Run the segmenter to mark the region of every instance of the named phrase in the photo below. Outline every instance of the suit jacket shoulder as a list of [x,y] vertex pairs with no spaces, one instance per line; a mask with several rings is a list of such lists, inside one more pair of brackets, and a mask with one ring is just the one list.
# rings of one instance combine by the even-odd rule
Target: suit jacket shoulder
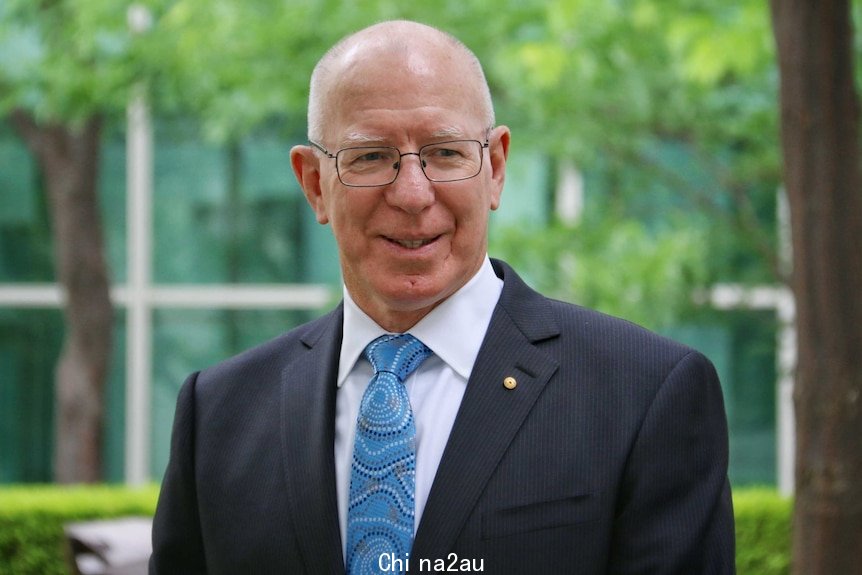
[[504,280],[505,285],[498,309],[508,315],[529,341],[550,347],[561,360],[576,358],[580,361],[588,359],[605,369],[614,371],[618,369],[645,371],[668,369],[683,357],[691,353],[699,354],[696,350],[626,320],[575,304],[552,299],[533,290],[505,263],[493,260],[495,268]]

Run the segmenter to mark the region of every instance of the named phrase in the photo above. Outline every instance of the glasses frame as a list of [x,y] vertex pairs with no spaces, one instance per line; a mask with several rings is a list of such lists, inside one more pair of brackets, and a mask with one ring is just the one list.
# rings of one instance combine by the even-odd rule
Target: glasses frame
[[[309,144],[330,158],[336,160],[336,171],[340,182],[346,187],[363,188],[381,187],[394,183],[400,173],[402,163],[401,159],[405,156],[416,155],[420,160],[419,164],[423,174],[427,180],[437,183],[448,183],[468,180],[476,177],[481,173],[484,163],[484,150],[489,148],[490,128],[483,142],[472,139],[463,139],[435,142],[423,145],[415,152],[401,152],[399,148],[392,146],[352,146],[340,149],[333,153],[320,144],[309,139]],[[338,157],[343,151],[359,149],[382,149],[380,148],[395,150],[399,157],[393,177],[387,182],[379,184],[369,185],[347,184],[342,178],[340,171]],[[420,155],[423,149],[430,146],[437,146],[455,142],[474,142],[480,146],[480,154],[479,167],[476,174],[464,178],[448,179],[434,179],[428,176]]]

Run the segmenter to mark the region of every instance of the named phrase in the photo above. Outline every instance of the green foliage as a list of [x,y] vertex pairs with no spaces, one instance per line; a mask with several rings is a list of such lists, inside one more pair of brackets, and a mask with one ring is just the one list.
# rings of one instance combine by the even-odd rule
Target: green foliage
[[79,486],[71,487],[49,486],[20,486],[0,489],[0,573],[7,575],[66,575],[63,525],[77,521],[125,516],[151,516],[154,512],[158,491],[157,486],[135,489],[119,486]]
[[791,553],[792,500],[778,495],[775,491],[767,488],[756,489],[739,490],[734,493],[734,508],[737,542],[736,562],[738,575],[787,575],[790,571]]
[[[587,210],[605,210],[608,220],[635,219],[652,228],[657,217],[624,208],[641,203],[646,185],[685,204],[686,212],[699,215],[710,248],[709,275],[715,281],[780,282],[775,256],[775,193],[781,179],[778,151],[777,76],[768,5],[761,0],[736,0],[725,4],[700,0],[625,0],[607,3],[582,0],[444,0],[435,3],[317,0],[141,0],[133,4],[147,8],[152,23],[133,33],[128,22],[128,4],[109,0],[0,0],[0,115],[17,106],[32,111],[39,119],[73,122],[94,114],[119,116],[135,86],[144,86],[156,114],[192,116],[213,140],[231,141],[261,127],[292,140],[304,131],[308,78],[314,63],[333,42],[345,34],[384,19],[411,18],[432,24],[459,36],[482,59],[496,102],[498,120],[513,129],[513,154],[526,147],[538,150],[557,160],[571,161],[586,175],[602,170],[618,180],[605,191],[614,202],[589,200]],[[652,151],[665,144],[685,147],[688,155],[673,162],[658,161]],[[696,163],[702,177],[686,177],[685,170]]]
[[0,54],[5,54],[0,71],[0,114],[16,107],[27,109],[42,121],[63,121],[74,123],[94,115],[114,114],[125,106],[137,66],[132,35],[126,24],[126,5],[112,0],[89,0],[83,1],[61,0],[34,2],[27,0],[4,0],[0,5]]
[[510,262],[534,287],[551,296],[603,311],[655,329],[668,325],[692,306],[691,293],[705,282],[705,272],[703,236],[695,229],[682,225],[663,231],[654,232],[634,219],[615,221],[601,219],[570,225],[557,222],[543,229],[528,229],[521,226],[510,226],[492,236],[491,251]]
[[155,27],[140,38],[148,61],[150,93],[156,107],[165,112],[191,114],[200,119],[209,136],[217,140],[226,140],[276,118],[288,118],[303,125],[309,73],[322,51],[322,43],[335,41],[332,28],[322,30],[308,24],[324,19],[323,2],[302,1],[275,3],[268,0],[215,0],[207,2],[176,0],[156,14]]

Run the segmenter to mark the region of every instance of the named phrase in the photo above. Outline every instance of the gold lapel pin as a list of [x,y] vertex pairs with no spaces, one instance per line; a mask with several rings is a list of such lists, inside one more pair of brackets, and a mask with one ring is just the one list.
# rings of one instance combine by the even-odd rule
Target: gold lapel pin
[[503,379],[503,385],[506,389],[510,390],[514,390],[517,385],[517,382],[515,378],[510,376]]

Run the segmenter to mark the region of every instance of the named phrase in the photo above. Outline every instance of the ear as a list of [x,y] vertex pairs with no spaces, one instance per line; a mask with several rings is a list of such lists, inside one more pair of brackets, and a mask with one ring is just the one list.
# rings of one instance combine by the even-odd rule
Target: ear
[[505,172],[511,136],[509,128],[505,126],[497,126],[491,132],[489,139],[489,150],[490,168],[492,184],[492,195],[490,209],[495,210],[499,207],[505,179]]
[[320,159],[311,146],[297,145],[292,148],[290,154],[292,168],[308,202],[315,213],[317,221],[321,224],[327,224],[329,221],[320,184]]

